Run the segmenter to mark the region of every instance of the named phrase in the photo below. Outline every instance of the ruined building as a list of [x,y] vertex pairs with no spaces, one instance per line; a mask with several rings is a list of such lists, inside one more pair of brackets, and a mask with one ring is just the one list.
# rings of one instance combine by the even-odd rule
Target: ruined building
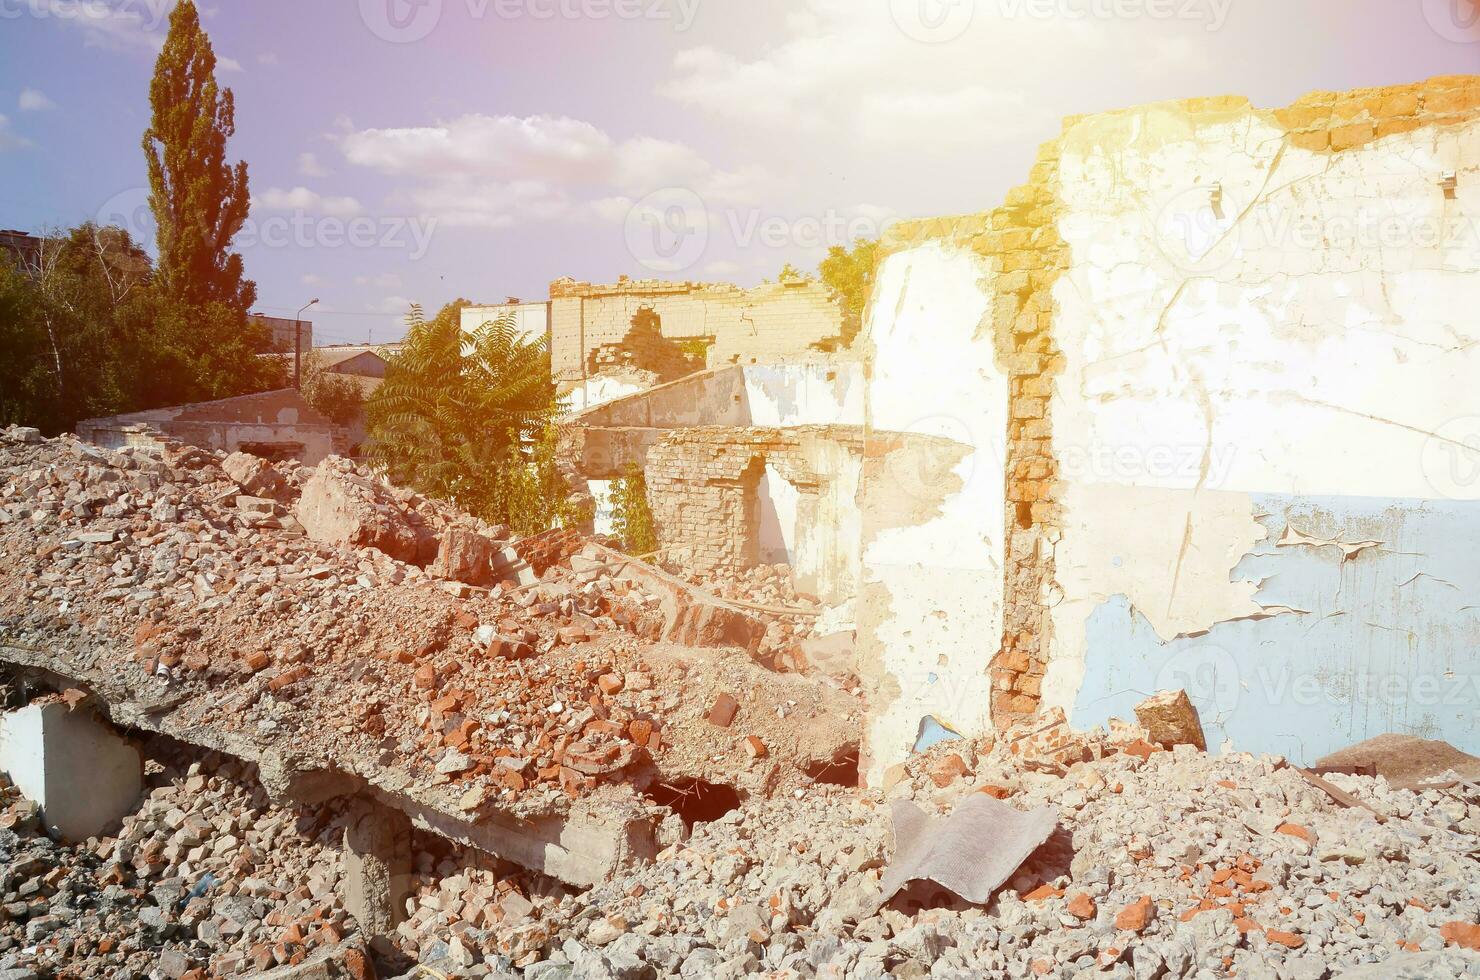
[[1105,722],[1157,688],[1187,687],[1209,727],[1209,741],[1308,759],[1385,730],[1411,732],[1474,749],[1480,624],[1474,554],[1480,529],[1479,344],[1468,313],[1480,298],[1480,80],[1453,76],[1402,87],[1309,95],[1286,110],[1260,110],[1241,97],[1169,102],[1069,120],[1002,207],[983,214],[916,222],[894,230],[853,364],[734,366],[611,403],[583,415],[576,438],[584,472],[599,483],[642,461],[664,551],[675,561],[727,569],[782,555],[817,593],[835,602],[855,594],[858,668],[870,692],[866,777],[903,758],[927,715],[972,734],[1054,707],[1080,726]]
[[790,279],[746,289],[727,284],[621,279],[615,284],[599,285],[563,278],[551,283],[548,304],[512,302],[495,306],[473,307],[463,310],[463,327],[470,330],[503,314],[513,314],[523,333],[548,335],[553,373],[563,392],[571,390],[606,369],[628,367],[652,372],[665,381],[698,368],[739,363],[769,363],[805,356],[841,334],[841,311],[826,286],[808,279]]
[[[0,788],[0,974],[49,975],[77,961],[95,975],[363,977],[387,962],[437,975],[612,976],[1459,976],[1479,969],[1480,903],[1472,886],[1480,840],[1477,740],[1480,330],[1470,320],[1480,295],[1480,78],[1442,78],[1407,87],[1311,96],[1275,112],[1229,98],[1158,104],[1071,120],[1000,209],[900,227],[886,245],[864,329],[851,352],[824,354],[826,331],[782,331],[679,286],[668,308],[643,289],[567,286],[547,315],[568,385],[632,368],[663,382],[578,413],[563,448],[599,499],[632,463],[644,469],[659,545],[652,564],[565,528],[521,539],[333,456],[306,465],[334,436],[292,405],[230,402],[168,417],[97,420],[93,443],[12,427],[0,433]],[[734,322],[779,349],[741,346]]]

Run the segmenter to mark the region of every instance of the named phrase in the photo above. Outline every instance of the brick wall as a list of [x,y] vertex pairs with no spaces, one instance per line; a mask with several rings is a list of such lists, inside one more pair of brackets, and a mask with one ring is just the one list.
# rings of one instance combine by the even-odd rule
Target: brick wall
[[792,485],[814,491],[831,476],[814,471],[805,459],[804,441],[824,436],[862,454],[863,432],[857,427],[827,426],[776,428],[709,426],[671,431],[648,451],[645,473],[649,499],[660,544],[660,560],[700,573],[739,572],[758,563],[760,518],[759,482],[768,464]]
[[592,371],[591,355],[599,349],[620,347],[641,312],[650,310],[658,317],[661,336],[671,340],[710,339],[709,367],[802,353],[841,333],[841,311],[823,284],[807,281],[766,284],[748,290],[726,284],[624,280],[614,285],[594,285],[562,278],[550,285],[552,363],[557,381],[569,383]]
[[[1059,142],[1044,143],[1027,183],[1010,191],[1004,206],[983,214],[922,220],[895,225],[884,243],[885,251],[896,251],[929,241],[944,241],[982,254],[997,275],[992,322],[997,351],[1010,376],[1011,402],[1008,437],[1004,635],[999,652],[991,660],[993,722],[1000,728],[1038,710],[1052,623],[1044,600],[1055,582],[1054,547],[1061,521],[1059,466],[1052,445],[1052,404],[1056,378],[1065,362],[1055,343],[1053,285],[1067,267],[1070,255],[1056,228],[1062,205],[1058,190]],[[1446,76],[1411,85],[1309,94],[1287,109],[1255,111],[1245,97],[1224,97],[1182,100],[1167,105],[1190,116],[1218,117],[1259,111],[1285,129],[1290,145],[1301,149],[1337,153],[1425,126],[1452,127],[1473,118],[1480,101],[1480,80],[1473,76]],[[1066,131],[1090,117],[1070,117],[1064,124]]]

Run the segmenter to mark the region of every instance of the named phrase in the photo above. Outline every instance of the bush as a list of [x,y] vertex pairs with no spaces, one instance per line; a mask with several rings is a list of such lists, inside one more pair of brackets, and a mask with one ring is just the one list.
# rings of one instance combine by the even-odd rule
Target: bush
[[628,554],[642,555],[649,554],[658,550],[658,542],[652,513],[647,496],[647,490],[644,472],[634,463],[628,462],[624,477],[614,481],[612,490],[613,504],[613,528],[617,536],[621,538],[623,548]]

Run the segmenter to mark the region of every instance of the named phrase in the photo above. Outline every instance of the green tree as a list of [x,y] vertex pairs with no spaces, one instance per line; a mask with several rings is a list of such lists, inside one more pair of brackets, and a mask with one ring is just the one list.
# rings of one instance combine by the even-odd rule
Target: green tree
[[309,350],[303,358],[303,366],[301,392],[310,405],[340,425],[350,425],[363,410],[366,400],[364,390],[356,377],[330,372],[317,351]]
[[169,30],[150,85],[151,123],[143,138],[150,185],[150,204],[158,224],[157,284],[166,297],[198,308],[216,302],[245,316],[256,300],[256,285],[245,279],[242,258],[229,248],[249,214],[248,168],[243,161],[231,166],[225,160],[226,142],[234,133],[234,97],[230,89],[219,89],[215,77],[216,58],[192,0],[180,0],[171,13]]
[[613,530],[622,540],[623,548],[628,554],[645,555],[657,551],[658,543],[653,517],[647,495],[645,476],[641,468],[634,462],[628,462],[624,472],[624,476],[613,482],[612,490],[613,512]]
[[518,333],[514,316],[505,315],[470,333],[462,331],[460,317],[467,300],[457,300],[428,321],[416,305],[408,317],[408,335],[399,353],[389,360],[385,380],[366,402],[370,455],[393,480],[428,495],[444,499],[485,520],[529,528],[530,466],[536,462],[530,448],[538,445],[559,411],[544,339],[529,341]]
[[861,328],[863,315],[873,286],[876,269],[881,257],[880,242],[859,237],[855,242],[851,250],[843,246],[832,246],[819,266],[819,275],[841,306],[843,314],[841,340],[844,347],[850,347]]
[[119,314],[148,290],[149,259],[122,229],[87,223],[66,233],[43,235],[35,254],[23,265],[0,261],[0,360],[4,364],[0,420],[34,425],[49,433],[70,429],[81,418],[118,413],[132,407],[147,378],[139,369],[145,360],[138,341]]

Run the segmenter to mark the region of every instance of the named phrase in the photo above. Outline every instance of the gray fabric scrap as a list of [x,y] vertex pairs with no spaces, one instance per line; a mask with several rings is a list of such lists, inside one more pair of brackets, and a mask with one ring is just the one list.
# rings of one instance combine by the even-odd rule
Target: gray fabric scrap
[[1051,836],[1058,823],[1056,810],[1044,806],[1026,813],[983,793],[972,793],[946,817],[934,818],[910,801],[896,801],[891,808],[895,844],[893,856],[882,880],[880,907],[912,880],[931,880],[972,904],[987,904],[993,894],[1041,844]]

